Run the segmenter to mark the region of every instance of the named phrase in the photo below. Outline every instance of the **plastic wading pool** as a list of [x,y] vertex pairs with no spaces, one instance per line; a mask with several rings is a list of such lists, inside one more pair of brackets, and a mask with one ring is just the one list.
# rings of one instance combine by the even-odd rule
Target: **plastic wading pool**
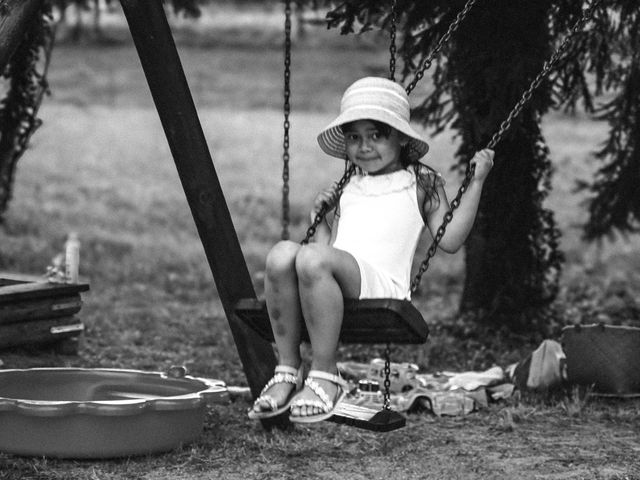
[[18,455],[66,458],[106,458],[153,453],[167,451],[194,440],[202,433],[207,405],[228,401],[228,391],[223,381],[186,376],[183,368],[172,368],[167,374],[132,370],[65,368],[35,368],[20,370],[0,370],[0,451]]

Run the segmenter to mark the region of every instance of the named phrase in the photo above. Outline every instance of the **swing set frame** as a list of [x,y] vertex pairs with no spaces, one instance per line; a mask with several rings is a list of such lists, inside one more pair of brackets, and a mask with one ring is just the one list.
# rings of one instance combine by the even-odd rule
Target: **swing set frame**
[[[257,398],[262,387],[270,378],[276,365],[276,359],[272,346],[273,337],[264,303],[257,298],[223,192],[213,163],[163,7],[161,0],[121,0],[122,7],[163,128],[217,288],[252,395]],[[350,340],[360,343],[387,343],[387,352],[391,343],[425,343],[429,328],[411,302],[391,299],[345,301],[345,315],[341,340]],[[494,148],[542,81],[566,51],[571,39],[591,17],[600,0],[594,0],[550,59],[492,138],[487,148]],[[347,408],[329,420],[372,430],[388,431],[405,425],[404,416],[385,408],[373,420],[370,412]],[[473,170],[469,169],[451,206],[419,271],[420,276],[424,273],[446,226],[473,176]],[[264,428],[289,424],[287,416],[260,420]],[[433,50],[432,57],[423,63],[419,73],[421,78],[437,51]],[[442,48],[444,38],[437,44]]]

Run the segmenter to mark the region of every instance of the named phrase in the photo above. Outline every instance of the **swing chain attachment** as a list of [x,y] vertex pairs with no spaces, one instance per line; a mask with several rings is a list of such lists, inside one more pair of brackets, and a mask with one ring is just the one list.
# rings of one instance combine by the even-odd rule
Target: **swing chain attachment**
[[592,18],[594,11],[602,0],[594,0],[590,7],[584,11],[581,17],[573,26],[560,45],[549,59],[545,61],[542,69],[531,83],[529,87],[523,94],[519,101],[511,111],[506,119],[500,125],[499,129],[492,137],[486,147],[488,149],[494,149],[511,125],[513,121],[521,112],[525,104],[527,104],[532,97],[534,91],[538,88],[542,81],[556,65],[571,43],[572,39],[577,32],[583,28],[585,23]]
[[412,91],[420,80],[424,77],[425,73],[431,66],[432,62],[449,40],[451,36],[459,27],[462,22],[466,17],[476,2],[478,0],[468,0],[462,10],[457,15],[454,21],[449,26],[445,34],[441,37],[436,46],[427,58],[423,61],[414,78],[405,89],[408,95]]
[[290,192],[289,181],[290,176],[289,167],[290,153],[289,155],[290,137],[289,135],[290,125],[289,117],[290,113],[290,99],[291,91],[290,87],[291,73],[291,0],[285,0],[285,12],[284,69],[284,118],[283,127],[284,131],[283,140],[283,154],[282,158],[283,162],[282,178],[283,182],[282,191],[282,218],[281,223],[282,227],[281,236],[282,240],[289,240],[290,211],[289,192]]
[[396,42],[397,20],[397,0],[392,0],[391,10],[390,43],[389,50],[390,54],[389,77],[390,80],[395,81],[396,59]]
[[387,343],[384,352],[384,380],[383,387],[384,385],[383,400],[383,410],[391,410],[390,401],[390,389],[391,381],[390,383],[391,365],[390,367],[391,361],[390,359],[391,355],[391,350],[390,343]]

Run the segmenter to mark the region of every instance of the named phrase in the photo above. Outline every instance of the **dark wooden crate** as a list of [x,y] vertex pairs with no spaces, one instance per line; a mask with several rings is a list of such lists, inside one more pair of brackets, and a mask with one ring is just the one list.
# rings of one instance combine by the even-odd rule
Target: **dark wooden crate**
[[5,272],[0,272],[0,348],[47,343],[69,342],[81,334],[84,327],[75,315],[80,311],[82,304],[80,293],[89,290],[89,285],[85,283],[67,284],[48,282],[44,277]]

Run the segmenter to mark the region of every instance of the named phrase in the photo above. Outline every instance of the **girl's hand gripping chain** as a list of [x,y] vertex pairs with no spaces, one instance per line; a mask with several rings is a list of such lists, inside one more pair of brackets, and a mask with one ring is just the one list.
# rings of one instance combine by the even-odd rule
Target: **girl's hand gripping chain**
[[329,210],[336,206],[337,196],[337,182],[334,182],[331,186],[325,189],[318,194],[315,198],[312,211],[310,213],[310,217],[312,223],[316,216],[320,211],[325,204]]
[[[484,149],[475,153],[470,162],[471,167],[475,169],[464,198],[460,203],[456,214],[452,218],[447,228],[446,233],[440,240],[439,247],[446,252],[454,253],[461,248],[468,236],[474,223],[481,195],[484,182],[493,166],[494,151],[490,149]],[[438,209],[429,213],[429,227],[432,232],[436,232],[440,225],[449,206],[448,202],[443,202]],[[442,198],[446,198],[443,190]]]
[[485,180],[493,166],[493,160],[495,153],[492,149],[484,149],[476,152],[474,156],[470,162],[471,165],[475,167],[474,179],[482,182]]

